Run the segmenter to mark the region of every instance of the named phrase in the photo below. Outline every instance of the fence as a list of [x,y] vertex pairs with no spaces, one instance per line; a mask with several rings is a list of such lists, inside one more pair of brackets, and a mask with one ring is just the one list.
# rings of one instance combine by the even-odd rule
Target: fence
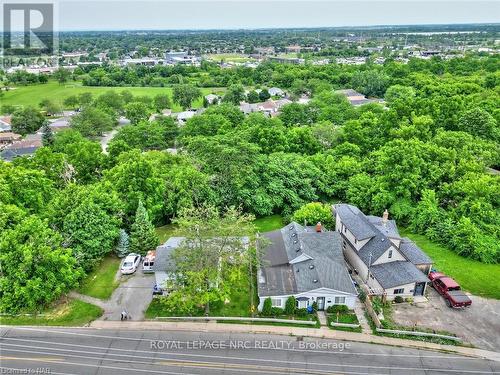
[[281,323],[292,324],[309,325],[313,326],[316,325],[316,321],[297,320],[285,319],[263,318],[239,317],[216,317],[211,316],[207,317],[158,317],[154,319],[159,320],[168,320],[201,321],[217,321],[221,320],[226,321],[241,321],[258,322]]
[[344,323],[330,322],[331,326],[338,327],[344,327],[355,328],[359,328],[360,326],[360,324],[356,324]]

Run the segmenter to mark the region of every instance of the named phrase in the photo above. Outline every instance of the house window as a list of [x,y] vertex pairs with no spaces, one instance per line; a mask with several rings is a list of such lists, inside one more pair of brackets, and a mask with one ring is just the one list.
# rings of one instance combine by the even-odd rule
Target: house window
[[347,297],[335,297],[334,303],[337,304],[345,304],[345,298]]
[[345,234],[347,230],[345,226],[344,228],[344,232]]
[[273,298],[271,299],[272,305],[272,307],[277,307],[281,308],[282,306],[282,299],[278,298]]
[[400,288],[398,289],[394,289],[393,295],[394,294],[403,294],[404,292],[404,288]]
[[307,308],[309,303],[309,301],[307,300],[299,300],[301,301],[297,301],[297,307],[300,308]]
[[392,248],[390,251],[389,249],[388,257],[389,259],[392,258],[393,252]]

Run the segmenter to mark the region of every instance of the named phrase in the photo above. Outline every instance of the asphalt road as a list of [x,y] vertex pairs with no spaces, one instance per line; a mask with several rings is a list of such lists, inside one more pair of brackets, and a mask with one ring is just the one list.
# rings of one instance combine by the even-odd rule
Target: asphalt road
[[190,332],[159,332],[149,331],[60,328],[1,327],[1,374],[191,374],[406,374],[467,374],[500,373],[500,363],[436,352],[361,343],[307,339],[301,341],[294,337],[261,335],[221,334]]

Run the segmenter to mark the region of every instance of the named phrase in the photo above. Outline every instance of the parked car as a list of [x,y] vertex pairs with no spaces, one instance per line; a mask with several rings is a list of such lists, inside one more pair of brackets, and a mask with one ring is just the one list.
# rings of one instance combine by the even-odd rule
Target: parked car
[[457,282],[450,277],[444,276],[439,277],[435,277],[432,281],[432,285],[439,294],[444,298],[446,303],[448,307],[459,308],[471,306],[472,302],[468,296],[463,292]]
[[153,269],[154,264],[156,255],[156,251],[148,251],[147,255],[144,257],[143,264],[143,272],[146,273],[154,272]]
[[445,277],[446,275],[442,273],[435,271],[431,271],[428,276],[429,280],[432,282],[434,279],[442,277]]
[[122,274],[130,274],[134,273],[137,269],[139,265],[141,260],[141,256],[138,254],[132,253],[128,255],[127,256],[122,265],[120,270]]

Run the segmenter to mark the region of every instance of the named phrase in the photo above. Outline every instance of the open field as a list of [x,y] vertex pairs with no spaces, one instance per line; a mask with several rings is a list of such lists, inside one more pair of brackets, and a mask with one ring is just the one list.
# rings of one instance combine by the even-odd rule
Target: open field
[[450,250],[428,239],[422,235],[415,234],[404,228],[400,228],[400,234],[409,238],[416,242],[419,247],[433,259],[434,263],[434,268],[447,274],[456,280],[461,286],[465,290],[475,295],[491,298],[500,299],[500,290],[498,282],[500,275],[500,264],[486,264],[462,257]]
[[216,62],[221,62],[219,61],[223,60],[227,62],[235,62],[240,63],[256,61],[254,58],[248,57],[249,56],[244,54],[230,53],[221,53],[219,54],[209,54],[205,55],[206,58]]
[[120,259],[114,256],[106,256],[85,279],[78,291],[83,294],[93,297],[103,299],[108,299],[118,285],[120,283],[114,279],[119,268],[121,261]]
[[[85,92],[90,92],[95,96],[111,90],[120,92],[126,90],[130,91],[134,96],[154,96],[158,94],[166,93],[172,97],[172,87],[98,87],[84,86],[79,82],[69,82],[64,85],[50,79],[49,83],[24,86],[16,86],[12,89],[4,93],[1,102],[2,105],[7,105],[38,106],[41,100],[48,99],[62,104],[65,98]],[[202,94],[206,95],[212,92],[221,92],[220,88],[215,89],[209,88],[201,88]],[[194,102],[193,107],[201,107],[203,102],[201,98]],[[177,105],[173,105],[172,111],[179,111],[182,109]]]
[[51,309],[42,312],[43,316],[1,316],[1,324],[10,325],[32,325],[55,326],[79,326],[90,322],[102,315],[102,309],[96,306],[79,300],[69,300],[69,301],[62,303]]

